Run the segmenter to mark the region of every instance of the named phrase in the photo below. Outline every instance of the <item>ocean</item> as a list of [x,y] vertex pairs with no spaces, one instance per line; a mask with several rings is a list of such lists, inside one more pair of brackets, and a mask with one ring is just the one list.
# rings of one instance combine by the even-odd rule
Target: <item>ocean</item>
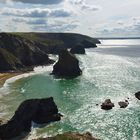
[[[16,109],[21,102],[27,99],[36,98],[54,97],[55,102],[58,106],[59,110],[64,116],[60,122],[51,123],[44,127],[37,127],[33,126],[31,133],[23,140],[29,140],[40,137],[53,136],[59,133],[63,133],[69,131],[74,131],[83,133],[88,131],[92,133],[94,137],[96,137],[105,140],[140,140],[140,101],[135,98],[134,93],[140,90],[140,39],[104,39],[100,41],[103,43],[96,48],[90,49],[86,49],[86,55],[76,55],[80,62],[80,66],[83,72],[82,75],[74,79],[57,79],[53,76],[49,74],[51,73],[53,67],[51,66],[38,67],[34,69],[34,71],[27,74],[23,74],[9,79],[5,82],[4,86],[0,88],[0,118],[10,119]],[[107,111],[101,110],[100,106],[103,101],[109,98],[116,106],[111,110]],[[126,109],[119,108],[118,102],[123,101],[129,97],[129,105]],[[57,59],[57,56],[50,55],[55,59]],[[97,107],[96,104],[100,104]]]

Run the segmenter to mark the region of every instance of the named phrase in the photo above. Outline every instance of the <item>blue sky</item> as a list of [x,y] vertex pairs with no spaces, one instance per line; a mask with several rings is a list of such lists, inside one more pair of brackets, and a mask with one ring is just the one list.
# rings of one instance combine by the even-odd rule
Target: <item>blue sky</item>
[[119,37],[123,36],[125,37],[140,36],[140,0],[0,0],[0,16],[1,22],[0,27],[0,31],[11,32],[72,32],[84,34],[97,37]]

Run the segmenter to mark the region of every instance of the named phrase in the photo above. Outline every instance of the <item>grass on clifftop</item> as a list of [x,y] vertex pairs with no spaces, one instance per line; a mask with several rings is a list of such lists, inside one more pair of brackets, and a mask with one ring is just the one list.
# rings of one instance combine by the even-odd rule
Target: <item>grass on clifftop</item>
[[17,34],[16,32],[11,34],[17,35],[30,40],[35,41],[41,42],[43,44],[47,46],[55,46],[62,45],[65,43],[61,40],[55,39],[52,40],[52,39],[43,38],[36,33],[22,33],[18,32]]
[[57,136],[48,138],[41,138],[36,140],[100,140],[93,137],[92,136],[91,134],[87,132],[88,133],[83,134],[73,132],[69,132],[62,134],[58,134]]

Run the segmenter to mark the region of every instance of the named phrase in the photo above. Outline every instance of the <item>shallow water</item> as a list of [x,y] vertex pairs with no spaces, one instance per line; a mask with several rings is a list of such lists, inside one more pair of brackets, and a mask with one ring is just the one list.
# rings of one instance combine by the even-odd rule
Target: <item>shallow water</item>
[[[29,139],[44,136],[49,136],[68,131],[75,131],[84,132],[89,131],[96,137],[101,138],[105,140],[140,140],[140,101],[134,98],[134,93],[140,90],[140,40],[134,39],[136,40],[101,40],[102,44],[97,47],[99,48],[91,49],[86,49],[87,55],[77,55],[80,61],[80,65],[83,70],[83,75],[75,79],[71,80],[60,79],[56,79],[51,75],[48,74],[52,71],[52,66],[42,68],[38,68],[35,72],[30,74],[31,76],[27,77],[28,75],[24,78],[20,79],[15,82],[8,82],[4,89],[0,89],[1,95],[7,93],[11,93],[0,98],[0,116],[8,119],[13,114],[17,107],[23,100],[33,98],[41,98],[53,96],[55,101],[59,108],[60,112],[64,114],[64,118],[59,122],[53,123],[43,128],[33,128],[31,134],[24,139]],[[100,106],[96,106],[96,104],[101,104],[106,98],[110,98],[115,104],[115,108],[109,111],[100,110]],[[120,109],[117,102],[127,99],[129,96],[129,107],[125,109]]]

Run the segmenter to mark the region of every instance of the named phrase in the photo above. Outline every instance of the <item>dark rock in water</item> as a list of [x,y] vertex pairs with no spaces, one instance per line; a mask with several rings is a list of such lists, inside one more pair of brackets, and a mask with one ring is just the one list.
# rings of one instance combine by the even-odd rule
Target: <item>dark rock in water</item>
[[128,100],[125,100],[125,102],[128,102]]
[[61,118],[61,114],[58,113],[58,110],[56,105],[54,102],[52,97],[44,99],[35,99],[27,100],[22,103],[21,104],[16,111],[14,115],[11,119],[11,120],[6,123],[8,124],[1,125],[0,128],[0,138],[1,140],[10,139],[19,136],[24,132],[30,132],[31,126],[31,122],[33,121],[36,123],[42,124],[43,123],[48,123],[56,121],[59,121]]
[[97,47],[97,45],[89,41],[85,40],[83,41],[82,42],[82,46],[83,44],[84,48],[93,48]]
[[125,101],[122,101],[118,102],[118,103],[120,107],[121,108],[125,108],[129,105],[128,101],[123,102]]
[[84,46],[79,44],[80,45],[78,45],[74,47],[70,50],[70,53],[75,54],[85,54],[85,50]]
[[88,132],[84,134],[82,134],[74,132],[67,132],[63,134],[58,134],[57,136],[45,138],[39,138],[35,140],[100,140],[95,138],[94,138],[91,133]]
[[70,78],[78,76],[82,74],[82,72],[79,66],[79,62],[77,58],[69,52],[66,50],[62,50],[59,55],[59,59],[57,63],[53,66],[53,69],[52,74],[54,74],[56,76],[63,77],[68,78],[66,77]]
[[114,107],[114,103],[112,103],[110,99],[107,99],[102,103],[101,108],[101,109],[108,110],[112,109]]
[[135,92],[135,97],[140,100],[140,91],[136,93]]

